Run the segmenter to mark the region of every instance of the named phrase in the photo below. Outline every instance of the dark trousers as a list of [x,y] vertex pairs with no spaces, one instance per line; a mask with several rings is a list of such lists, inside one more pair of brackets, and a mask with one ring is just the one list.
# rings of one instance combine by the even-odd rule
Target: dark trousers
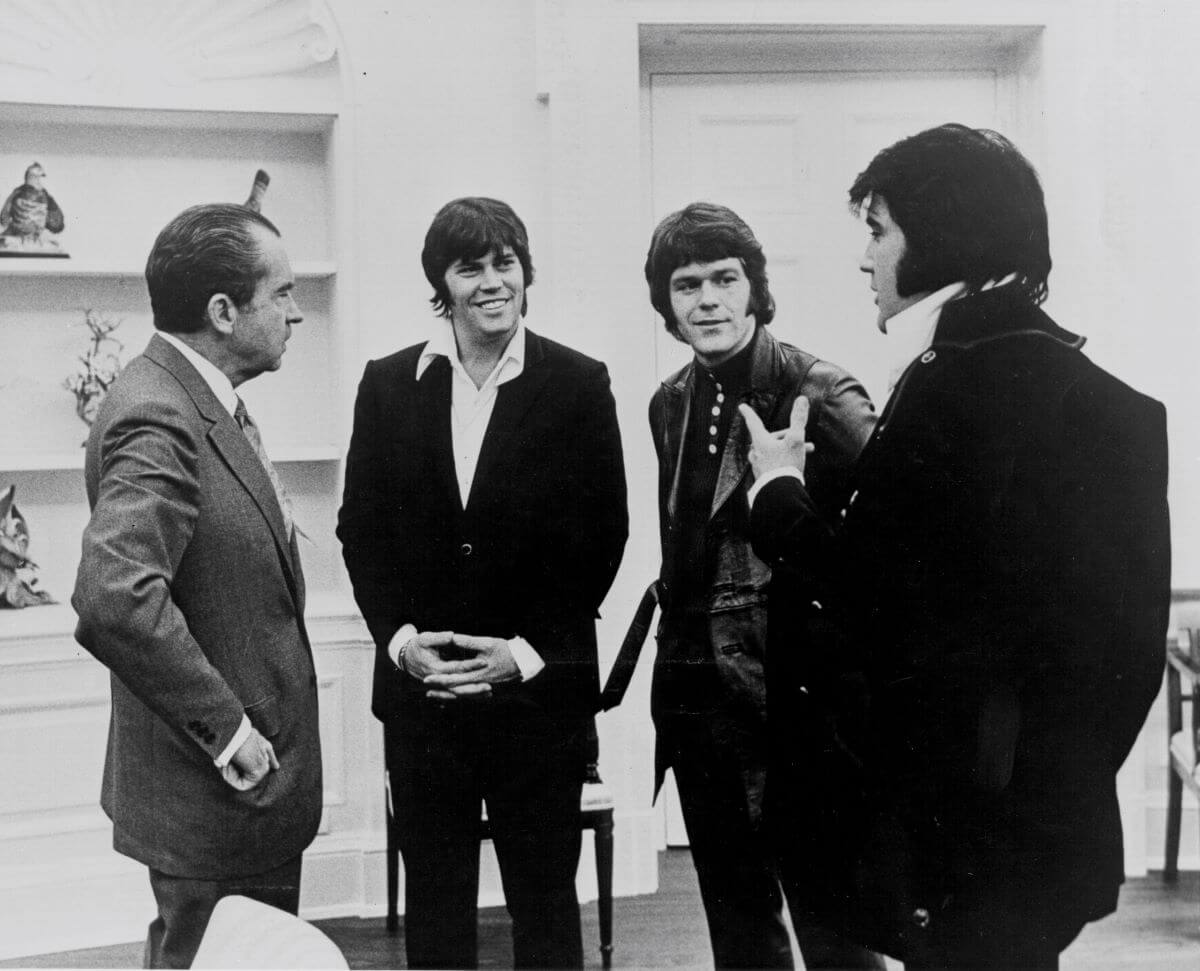
[[239,894],[270,905],[294,915],[298,913],[302,857],[297,856],[281,866],[261,874],[225,880],[204,880],[174,876],[150,868],[149,875],[159,914],[149,927],[142,965],[148,968],[189,968],[199,947],[213,910],[220,898]]
[[512,928],[514,964],[518,968],[582,968],[583,960],[579,907],[575,887],[581,840],[579,809],[585,762],[586,721],[575,716],[553,717],[530,703],[511,697],[443,706],[419,701],[384,728],[399,846],[404,863],[406,949],[409,968],[475,968],[481,800],[485,800]]
[[[719,713],[659,715],[660,744],[665,745],[674,772],[709,929],[716,968],[793,968],[793,957],[782,913],[784,899],[759,810],[765,767],[765,750],[760,729],[753,729],[737,717]],[[793,927],[807,968],[884,968],[881,957],[852,944],[805,913],[792,908]]]

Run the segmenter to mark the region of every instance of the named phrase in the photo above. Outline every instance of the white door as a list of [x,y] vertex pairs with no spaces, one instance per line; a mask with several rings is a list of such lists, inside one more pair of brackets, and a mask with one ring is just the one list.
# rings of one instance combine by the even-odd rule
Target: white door
[[[649,84],[653,222],[697,199],[731,206],[751,227],[764,247],[771,289],[778,307],[771,333],[854,373],[877,401],[885,395],[888,364],[867,279],[856,267],[867,242],[866,227],[847,212],[847,188],[878,150],[904,136],[950,120],[1011,133],[1012,87],[998,70],[923,72],[810,72],[738,74],[651,74]],[[660,324],[655,335],[656,366],[661,379],[687,362],[689,349],[669,336]],[[661,799],[667,845],[688,845],[672,777],[668,775]]]
[[[955,71],[939,72],[838,72],[742,74],[657,74],[650,77],[652,200],[654,221],[694,200],[728,204],[749,224],[765,248],[771,289],[777,304],[773,335],[845,367],[863,381],[874,398],[883,397],[887,369],[869,285],[856,266],[867,241],[866,228],[847,213],[847,188],[877,151],[904,136],[949,120],[1009,132],[1010,88],[996,71]],[[688,350],[660,329],[656,350],[660,377],[687,361]]]

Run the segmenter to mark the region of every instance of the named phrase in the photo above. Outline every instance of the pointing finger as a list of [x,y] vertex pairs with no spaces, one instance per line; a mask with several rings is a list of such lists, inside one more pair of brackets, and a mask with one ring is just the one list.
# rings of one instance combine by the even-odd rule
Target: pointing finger
[[806,428],[810,407],[808,399],[804,395],[800,395],[794,400],[791,411],[790,423],[791,429],[802,431]]
[[747,404],[743,403],[738,405],[738,409],[744,420],[750,435],[752,442],[757,442],[769,436],[762,422],[754,410]]

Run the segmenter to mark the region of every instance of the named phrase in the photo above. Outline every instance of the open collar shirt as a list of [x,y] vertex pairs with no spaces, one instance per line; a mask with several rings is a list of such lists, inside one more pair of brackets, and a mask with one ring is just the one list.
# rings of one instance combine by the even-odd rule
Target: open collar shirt
[[418,360],[416,374],[417,381],[436,358],[445,357],[449,360],[452,374],[451,421],[455,470],[463,506],[467,504],[484,438],[496,403],[499,387],[521,375],[524,371],[526,339],[524,321],[520,321],[499,361],[482,385],[477,389],[460,360],[452,324],[447,320],[432,334]]
[[[481,386],[477,388],[461,362],[452,323],[447,319],[435,329],[418,359],[416,377],[417,381],[438,357],[447,357],[451,368],[451,427],[455,471],[463,507],[467,505],[483,443],[501,386],[520,376],[525,369],[526,329],[522,318],[498,362]],[[533,647],[522,637],[508,638],[509,648],[524,680],[529,680],[544,668],[545,662]],[[419,632],[410,622],[402,626],[389,643],[389,655],[394,663],[399,664],[401,648]]]

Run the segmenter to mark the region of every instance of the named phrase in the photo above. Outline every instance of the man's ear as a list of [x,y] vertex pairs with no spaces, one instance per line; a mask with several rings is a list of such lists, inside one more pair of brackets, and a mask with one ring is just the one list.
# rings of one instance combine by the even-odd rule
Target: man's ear
[[237,320],[238,314],[236,305],[230,296],[224,293],[215,293],[209,299],[206,310],[209,323],[219,332],[225,335],[231,335]]

